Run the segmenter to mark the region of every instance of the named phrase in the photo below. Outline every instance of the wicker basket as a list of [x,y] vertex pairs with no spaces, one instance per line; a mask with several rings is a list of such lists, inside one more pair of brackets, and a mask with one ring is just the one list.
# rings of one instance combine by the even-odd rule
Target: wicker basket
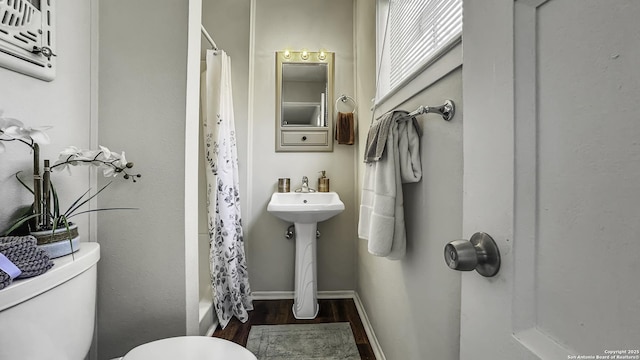
[[30,234],[37,239],[37,244],[41,245],[53,243],[61,241],[68,241],[76,238],[79,236],[77,226],[76,224],[69,224],[69,230],[65,227],[58,228],[54,230],[47,230],[31,232]]

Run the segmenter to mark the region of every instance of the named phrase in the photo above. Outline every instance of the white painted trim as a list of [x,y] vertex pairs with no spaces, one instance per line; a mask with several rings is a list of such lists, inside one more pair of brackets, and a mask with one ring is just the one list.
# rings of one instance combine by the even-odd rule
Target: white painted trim
[[217,328],[219,324],[219,323],[216,319],[206,332],[204,336],[209,337],[213,336],[213,334]]
[[[377,360],[386,360],[386,358],[379,343],[365,310],[364,306],[357,292],[350,290],[340,290],[338,291],[319,291],[317,294],[318,299],[353,299],[360,318],[375,356]],[[256,291],[252,293],[253,300],[271,300],[294,299],[294,291]]]
[[539,92],[537,87],[538,55],[537,23],[539,6],[546,1],[536,0],[522,1],[514,3],[514,71],[515,77],[514,96],[515,152],[518,158],[514,163],[515,190],[513,236],[518,242],[513,251],[514,263],[512,297],[512,336],[532,353],[543,359],[565,358],[578,352],[559,342],[537,327],[537,306],[536,302],[537,284],[536,273],[539,241],[537,212],[539,187],[538,182],[538,105],[537,101]]
[[[90,3],[90,103],[89,117],[90,121],[89,134],[89,149],[96,149],[99,144],[99,92],[99,9],[98,0],[91,0]],[[91,360],[98,360],[98,319],[97,302],[96,307],[94,323],[94,329],[92,343],[87,358]],[[88,242],[97,242],[97,212],[90,212],[88,222]],[[93,189],[97,189],[97,171],[89,170],[89,187]],[[97,198],[92,198],[89,203],[89,209],[98,209]]]
[[203,301],[202,298],[199,303],[199,335],[204,336],[212,336],[219,323],[214,313],[214,309],[212,300],[207,300]]
[[[293,299],[294,297],[294,291],[253,291],[251,294],[253,300],[270,300]],[[320,299],[333,299],[350,298],[354,298],[355,291],[351,290],[341,290],[339,291],[318,291],[317,296]]]
[[528,350],[542,359],[569,359],[570,355],[579,354],[576,351],[565,348],[565,346],[556,341],[551,337],[549,335],[534,327],[529,328],[529,329],[515,333],[512,336],[522,345],[528,349]]
[[351,299],[355,298],[355,291],[351,290],[339,290],[337,291],[322,291],[318,292],[318,298],[321,299],[340,299],[351,298]]
[[[90,5],[90,14],[91,18],[90,23],[90,102],[89,117],[90,121],[89,132],[89,149],[97,149],[99,144],[99,111],[99,92],[99,20],[98,5],[97,0],[91,0]],[[89,242],[97,242],[97,212],[90,212],[88,220],[89,222],[88,237]],[[89,187],[92,189],[97,189],[97,171],[89,170]],[[89,201],[89,208],[94,209],[98,208],[97,198],[95,197]]]
[[254,291],[251,295],[254,300],[271,300],[290,299],[294,299],[294,291]]
[[357,310],[370,344],[374,353],[375,358],[378,360],[386,360],[386,357],[383,352],[379,342],[375,334],[372,324],[371,324],[367,315],[363,304],[357,292],[354,292],[354,296],[353,299],[356,306]]
[[188,15],[188,39],[186,73],[186,108],[185,112],[184,185],[184,223],[185,289],[185,335],[199,335],[199,291],[198,258],[198,216],[199,208],[198,204],[199,140],[199,128],[200,70],[201,22],[202,0],[189,0]]
[[[294,291],[255,291],[251,293],[254,300],[271,300],[290,299],[294,298]],[[349,298],[353,299],[356,293],[352,290],[340,290],[338,291],[320,291],[316,294],[318,299],[338,299]]]
[[[357,105],[356,107],[357,113],[354,126],[355,138],[353,161],[354,176],[353,181],[353,188],[352,197],[354,206],[358,209],[360,202],[360,193],[359,180],[361,176],[360,153],[361,146],[359,142],[359,137],[361,118],[363,114]],[[352,37],[353,46],[352,50],[353,54],[353,69],[354,99],[360,99],[358,80],[359,68],[358,66],[359,62],[357,47],[358,39],[358,0],[353,1],[353,16],[352,20],[353,24]],[[356,240],[352,242],[353,255],[352,260],[352,269],[354,276],[354,287],[357,283],[358,265],[358,240],[356,235]],[[351,225],[354,230],[354,234],[358,234],[357,229],[359,221],[359,212],[358,212],[352,225]]]
[[253,176],[252,172],[253,166],[253,140],[254,136],[253,132],[254,124],[255,74],[255,31],[256,9],[256,0],[251,0],[250,9],[249,52],[248,96],[247,131],[247,165],[246,178],[247,210],[244,214],[248,221],[243,221],[245,227],[251,227],[253,222]]
[[518,160],[514,162],[515,191],[513,232],[518,243],[513,252],[515,270],[513,276],[513,304],[512,311],[513,333],[525,332],[527,329],[535,331],[537,312],[536,301],[537,284],[536,276],[538,236],[537,229],[538,186],[537,181],[538,162],[537,73],[537,54],[538,48],[537,35],[537,8],[531,6],[526,2],[515,2],[514,7],[514,60],[517,65],[514,69],[514,75],[517,80],[514,84],[515,136],[515,152]]

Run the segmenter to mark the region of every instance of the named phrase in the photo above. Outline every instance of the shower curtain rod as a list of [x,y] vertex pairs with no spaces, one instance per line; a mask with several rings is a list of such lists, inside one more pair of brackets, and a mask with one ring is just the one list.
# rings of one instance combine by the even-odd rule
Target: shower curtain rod
[[201,25],[201,31],[202,35],[204,35],[207,41],[212,45],[213,49],[214,50],[218,50],[218,48],[213,39],[202,24]]

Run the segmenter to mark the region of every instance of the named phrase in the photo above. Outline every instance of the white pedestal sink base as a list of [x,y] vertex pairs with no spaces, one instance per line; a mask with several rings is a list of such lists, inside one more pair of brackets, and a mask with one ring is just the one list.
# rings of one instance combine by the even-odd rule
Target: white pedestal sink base
[[317,316],[319,309],[317,301],[317,286],[316,255],[317,242],[316,235],[317,223],[295,223],[295,245],[296,249],[295,266],[295,289],[293,311],[295,319],[312,319]]
[[345,208],[337,193],[333,192],[289,193],[274,193],[267,207],[267,211],[284,221],[293,222],[295,226],[295,245],[296,249],[295,264],[295,288],[293,312],[296,319],[312,319],[317,316],[319,308],[317,301],[316,236],[317,222],[327,220],[341,213]]

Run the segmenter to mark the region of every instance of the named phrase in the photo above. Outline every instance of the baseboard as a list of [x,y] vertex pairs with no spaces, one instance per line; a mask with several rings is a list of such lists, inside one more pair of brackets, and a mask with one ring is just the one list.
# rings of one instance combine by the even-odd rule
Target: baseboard
[[372,326],[370,322],[358,293],[354,291],[354,295],[353,299],[361,320],[363,324],[364,329],[366,333],[375,356],[377,360],[386,360],[386,358],[379,343]]
[[215,316],[213,308],[213,303],[208,300],[201,299],[199,306],[199,334],[202,336],[212,336],[214,332],[218,325],[217,317]]
[[206,331],[204,336],[209,337],[213,336],[213,334],[217,328],[219,324],[219,323],[216,319],[211,326]]
[[[318,291],[318,299],[342,299],[346,298],[353,299],[364,328],[375,356],[377,360],[387,360],[381,348],[363,305],[359,295],[354,290],[344,290],[340,291]],[[290,299],[294,298],[294,291],[256,291],[251,293],[254,300],[269,300]]]
[[[252,294],[252,298],[256,300],[271,300],[290,299],[294,298],[294,291],[253,291]],[[342,290],[340,291],[320,291],[317,293],[318,299],[336,299],[349,298],[353,299],[356,293],[352,290]]]
[[293,299],[294,295],[294,291],[253,291],[251,294],[253,300],[270,300],[289,299]]

